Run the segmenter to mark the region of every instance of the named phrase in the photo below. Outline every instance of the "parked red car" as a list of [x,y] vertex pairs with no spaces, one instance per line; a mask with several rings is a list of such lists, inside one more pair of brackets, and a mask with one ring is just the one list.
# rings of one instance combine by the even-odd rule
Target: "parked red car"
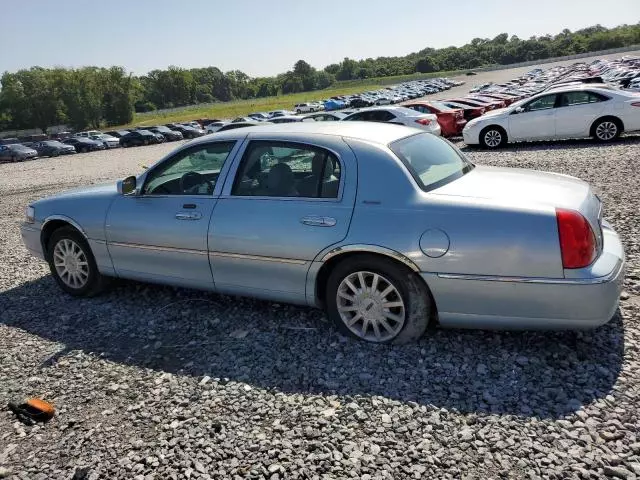
[[447,100],[440,100],[439,102],[450,108],[455,109],[462,109],[464,117],[467,122],[484,114],[486,110],[485,107],[480,107],[472,106]]
[[486,111],[495,110],[493,109],[499,108],[499,103],[488,102],[476,99],[466,98],[456,98],[450,100],[459,103],[477,107],[484,107]]
[[463,129],[467,122],[464,118],[464,111],[461,109],[455,109],[436,101],[431,101],[427,102],[413,102],[402,106],[427,114],[435,114],[441,129],[441,135],[445,137],[461,135]]
[[513,97],[496,93],[483,93],[481,97],[485,97],[501,101],[503,101],[507,104],[504,106],[508,106],[512,104],[521,99],[517,97]]
[[473,95],[469,95],[468,98],[472,100],[477,100],[491,104],[498,105],[494,108],[504,108],[507,106],[507,102],[503,99],[498,99],[482,95],[475,94]]

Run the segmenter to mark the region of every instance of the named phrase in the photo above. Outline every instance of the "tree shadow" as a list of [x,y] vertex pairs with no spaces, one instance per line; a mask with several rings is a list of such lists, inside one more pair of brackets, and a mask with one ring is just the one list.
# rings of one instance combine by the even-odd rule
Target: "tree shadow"
[[239,381],[270,390],[308,394],[336,394],[346,396],[376,396],[455,410],[465,413],[489,413],[558,418],[610,393],[622,367],[624,345],[623,324],[619,310],[611,322],[595,330],[583,332],[501,332],[434,329],[416,344],[401,346],[374,345],[342,337],[325,321],[322,312],[312,309],[132,282],[117,282],[109,292],[91,299],[76,299],[61,293],[51,276],[47,276],[0,293],[0,322],[64,345],[64,349],[40,365],[44,370],[74,349],[91,352],[114,362],[187,376],[208,376],[226,381]]

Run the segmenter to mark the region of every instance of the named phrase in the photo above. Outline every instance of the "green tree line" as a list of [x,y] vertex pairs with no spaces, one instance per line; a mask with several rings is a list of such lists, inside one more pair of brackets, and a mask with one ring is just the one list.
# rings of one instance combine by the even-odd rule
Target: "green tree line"
[[464,46],[438,49],[428,48],[405,56],[369,58],[360,60],[346,58],[319,71],[303,60],[298,60],[290,71],[273,77],[251,77],[239,70],[224,72],[215,67],[185,69],[173,66],[165,70],[154,70],[143,76],[135,76],[116,66],[108,68],[88,67],[76,69],[34,67],[13,73],[5,72],[0,79],[0,130],[10,129],[39,128],[45,131],[50,126],[65,123],[76,129],[131,123],[135,111],[140,112],[204,103],[264,97],[325,89],[338,81],[466,69],[498,64],[502,65],[640,44],[640,24],[624,25],[609,29],[598,25],[572,32],[566,29],[556,35],[535,36],[525,40],[503,33],[492,39],[476,38]]

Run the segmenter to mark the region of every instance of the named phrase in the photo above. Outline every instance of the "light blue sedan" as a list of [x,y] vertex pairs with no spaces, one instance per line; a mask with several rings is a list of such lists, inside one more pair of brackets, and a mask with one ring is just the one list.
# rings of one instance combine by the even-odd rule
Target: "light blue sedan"
[[358,122],[317,122],[253,127],[209,135],[183,145],[137,177],[130,177],[113,184],[90,187],[39,200],[28,206],[21,234],[28,250],[47,261],[61,289],[77,297],[97,294],[110,276],[321,307],[343,332],[371,342],[407,342],[421,337],[430,320],[452,327],[527,329],[588,328],[606,323],[616,310],[624,272],[624,253],[618,236],[602,216],[602,204],[585,182],[569,176],[528,170],[484,167],[472,164],[458,149],[439,137],[404,126]]

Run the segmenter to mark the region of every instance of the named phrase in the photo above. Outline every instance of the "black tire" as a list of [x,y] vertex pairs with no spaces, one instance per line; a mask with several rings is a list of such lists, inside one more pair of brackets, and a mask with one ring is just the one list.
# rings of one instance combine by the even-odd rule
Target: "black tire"
[[300,109],[297,109],[296,112],[297,114],[301,114],[302,113]]
[[84,147],[80,150],[84,153],[88,153],[89,151],[89,147]]
[[[432,309],[432,303],[430,294],[425,284],[414,272],[392,260],[380,256],[367,254],[348,258],[334,267],[327,280],[325,303],[329,320],[344,334],[359,339],[379,343],[403,344],[418,340],[427,329]],[[373,338],[365,338],[369,329],[365,329],[364,336],[356,334],[349,329],[338,310],[337,296],[340,285],[344,279],[357,272],[367,272],[380,275],[382,281],[394,287],[399,294],[404,305],[404,322],[395,334],[381,341]]]
[[59,156],[60,152],[56,150],[57,151],[52,152],[51,157],[55,157]]
[[595,121],[592,126],[590,131],[591,135],[597,142],[606,143],[616,140],[622,132],[623,128],[622,122],[617,117],[604,117]]
[[496,126],[489,126],[482,130],[479,137],[480,143],[483,148],[490,149],[497,149],[503,147],[507,142],[507,136],[506,132],[502,127]]
[[149,145],[149,140],[145,139],[143,141],[143,145],[145,145],[145,146]]
[[18,162],[19,161],[17,155],[16,157],[15,155],[11,157],[11,161],[14,163]]
[[[47,247],[47,261],[49,265],[51,273],[61,289],[72,296],[85,297],[90,297],[98,294],[105,288],[108,282],[107,278],[99,273],[93,254],[85,238],[73,227],[62,227],[54,231],[49,240]],[[71,240],[81,249],[88,264],[88,276],[85,283],[78,288],[74,288],[65,282],[56,269],[54,262],[54,250],[57,244],[63,240]]]

